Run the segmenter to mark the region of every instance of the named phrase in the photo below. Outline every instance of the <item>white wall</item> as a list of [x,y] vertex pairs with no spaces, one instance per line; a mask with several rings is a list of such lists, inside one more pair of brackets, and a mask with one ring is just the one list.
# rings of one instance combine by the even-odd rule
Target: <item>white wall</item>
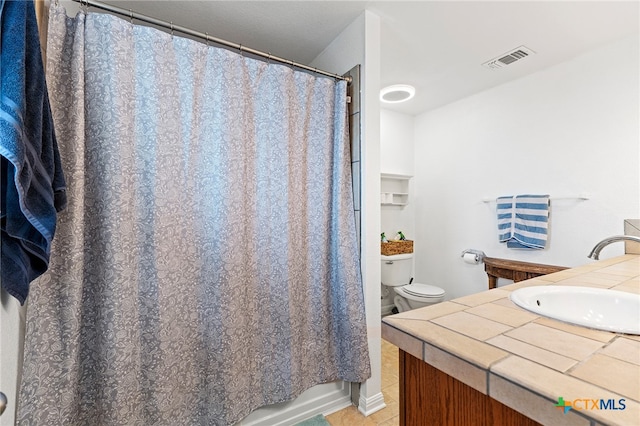
[[[380,138],[381,142],[380,159],[380,169],[382,173],[396,174],[414,176],[414,117],[404,114],[385,109],[380,109]],[[389,238],[393,238],[400,229],[408,239],[414,239],[415,231],[414,202],[410,197],[408,206],[381,206],[381,230]],[[409,193],[413,194],[415,190],[414,179],[409,179]]]
[[[639,86],[639,48],[637,36],[607,46],[542,71],[453,103],[415,118],[415,172],[413,197],[416,217],[416,281],[438,285],[446,289],[449,299],[487,289],[487,279],[482,265],[467,265],[460,260],[461,251],[468,248],[484,250],[489,256],[568,266],[575,266],[591,262],[586,256],[592,247],[604,237],[623,233],[623,219],[640,217]],[[548,248],[542,251],[520,251],[508,249],[497,241],[495,203],[482,203],[483,198],[522,193],[547,193],[554,197],[575,197],[583,193],[591,194],[588,202],[575,199],[552,200]],[[623,244],[607,247],[602,253],[602,259],[623,253]]]
[[380,111],[380,137],[381,141],[380,158],[380,168],[382,173],[410,175],[414,175],[414,117],[386,109],[383,107]]

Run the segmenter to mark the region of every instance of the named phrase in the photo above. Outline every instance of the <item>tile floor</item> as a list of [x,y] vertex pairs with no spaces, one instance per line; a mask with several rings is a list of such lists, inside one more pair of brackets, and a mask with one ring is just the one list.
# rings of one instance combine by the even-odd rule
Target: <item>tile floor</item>
[[399,426],[399,391],[398,368],[398,348],[383,339],[381,347],[382,351],[381,364],[382,368],[381,385],[383,395],[386,406],[385,408],[367,417],[362,415],[355,406],[351,406],[332,414],[326,416],[326,420],[333,426]]

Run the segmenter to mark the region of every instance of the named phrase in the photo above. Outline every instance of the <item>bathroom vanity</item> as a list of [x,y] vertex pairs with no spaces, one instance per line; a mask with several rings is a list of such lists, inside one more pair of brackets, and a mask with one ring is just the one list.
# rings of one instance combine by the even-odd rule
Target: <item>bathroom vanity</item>
[[400,425],[487,425],[506,424],[529,425],[634,425],[640,422],[640,336],[620,334],[575,326],[536,315],[518,307],[509,300],[510,291],[526,286],[573,285],[608,288],[631,293],[640,293],[640,255],[625,255],[595,262],[434,305],[386,317],[382,321],[382,337],[400,348]]

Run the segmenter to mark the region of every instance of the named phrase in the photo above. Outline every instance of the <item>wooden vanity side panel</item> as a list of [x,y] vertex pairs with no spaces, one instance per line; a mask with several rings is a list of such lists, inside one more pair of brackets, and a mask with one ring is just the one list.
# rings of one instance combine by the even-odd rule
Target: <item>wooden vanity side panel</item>
[[516,411],[487,396],[419,359],[405,352],[400,350],[399,364],[400,394],[400,426],[539,426],[539,424]]

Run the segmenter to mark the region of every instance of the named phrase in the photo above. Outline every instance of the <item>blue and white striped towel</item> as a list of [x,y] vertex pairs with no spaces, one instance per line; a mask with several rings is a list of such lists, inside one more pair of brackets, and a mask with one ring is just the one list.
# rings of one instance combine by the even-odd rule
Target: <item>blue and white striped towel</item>
[[506,242],[508,248],[529,249],[545,249],[547,238],[549,211],[549,195],[518,195],[516,196],[505,196],[497,198],[497,212],[499,239],[500,242]]

